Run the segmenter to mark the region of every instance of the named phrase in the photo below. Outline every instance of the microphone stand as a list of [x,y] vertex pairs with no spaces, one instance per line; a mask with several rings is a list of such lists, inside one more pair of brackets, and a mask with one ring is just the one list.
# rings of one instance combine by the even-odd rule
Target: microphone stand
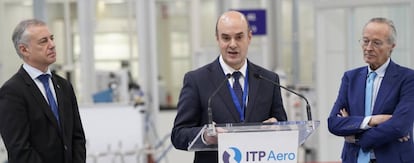
[[212,112],[211,103],[212,97],[213,97],[217,94],[220,89],[228,80],[232,75],[229,73],[227,73],[225,78],[220,84],[210,97],[209,96],[208,103],[208,109],[207,107],[208,115],[208,124],[206,129],[207,135],[208,136],[215,136],[217,135],[215,127],[215,124],[213,122]]
[[259,79],[263,79],[267,81],[272,83],[273,84],[290,92],[302,98],[306,102],[306,106],[307,116],[308,121],[312,121],[311,108],[311,107],[306,97],[301,94],[298,93],[288,88],[283,86],[278,83],[277,83],[274,81],[262,76],[263,75],[255,74],[254,73],[254,77],[258,78]]

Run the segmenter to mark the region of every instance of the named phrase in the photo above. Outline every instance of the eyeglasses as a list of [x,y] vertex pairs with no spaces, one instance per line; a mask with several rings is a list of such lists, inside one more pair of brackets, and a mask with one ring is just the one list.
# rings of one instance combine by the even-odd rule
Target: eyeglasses
[[368,44],[371,43],[371,46],[375,48],[380,48],[384,43],[382,41],[378,40],[360,39],[359,42],[361,45],[362,46],[366,47],[370,45]]

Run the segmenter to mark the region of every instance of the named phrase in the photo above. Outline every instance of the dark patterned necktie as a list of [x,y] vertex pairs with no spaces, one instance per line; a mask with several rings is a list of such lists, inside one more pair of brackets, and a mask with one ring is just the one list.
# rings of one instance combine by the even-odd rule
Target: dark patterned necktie
[[234,91],[239,101],[239,103],[243,110],[243,100],[242,102],[243,93],[242,88],[239,81],[240,76],[242,75],[241,72],[237,71],[234,71],[232,75],[234,79],[233,88]]
[[49,81],[50,75],[48,74],[43,74],[39,76],[38,77],[38,78],[42,83],[45,89],[46,94],[47,98],[48,101],[52,111],[58,123],[59,124],[60,124],[58,111],[58,107],[55,99],[52,93],[49,85]]

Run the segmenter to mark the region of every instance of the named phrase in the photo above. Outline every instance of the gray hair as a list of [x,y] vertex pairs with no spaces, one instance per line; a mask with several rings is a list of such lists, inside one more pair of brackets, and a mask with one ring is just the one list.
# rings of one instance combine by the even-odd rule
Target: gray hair
[[12,35],[12,40],[16,51],[20,58],[23,58],[23,56],[20,52],[19,49],[19,45],[22,44],[28,45],[29,39],[29,34],[27,30],[27,28],[31,27],[32,26],[46,26],[46,23],[43,21],[36,19],[27,19],[29,20],[24,20],[19,23],[15,28]]
[[397,34],[396,29],[392,20],[386,18],[380,17],[376,17],[371,19],[365,24],[364,29],[367,25],[368,24],[373,22],[378,23],[382,23],[388,25],[391,30],[391,32],[388,39],[388,43],[393,44],[397,41],[396,40]]

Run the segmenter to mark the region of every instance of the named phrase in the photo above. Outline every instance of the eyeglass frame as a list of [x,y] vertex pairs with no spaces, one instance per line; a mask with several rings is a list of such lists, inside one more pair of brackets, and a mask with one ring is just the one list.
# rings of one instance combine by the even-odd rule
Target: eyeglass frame
[[384,45],[384,41],[376,39],[372,40],[366,39],[367,38],[363,38],[357,41],[359,42],[361,46],[368,47],[370,45],[375,48],[377,48],[377,49],[382,47]]

